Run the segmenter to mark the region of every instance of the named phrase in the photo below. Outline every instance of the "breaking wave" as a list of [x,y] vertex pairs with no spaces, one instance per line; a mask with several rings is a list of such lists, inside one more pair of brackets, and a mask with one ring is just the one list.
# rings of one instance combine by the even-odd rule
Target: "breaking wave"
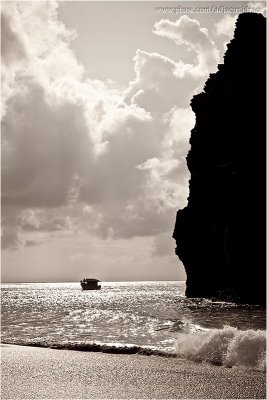
[[261,370],[265,369],[265,331],[266,311],[259,306],[247,305],[239,305],[227,302],[220,302],[204,299],[189,299],[184,296],[185,282],[168,282],[116,282],[103,284],[103,290],[97,292],[83,293],[77,283],[25,284],[6,284],[2,289],[2,318],[1,335],[2,343],[29,346],[49,347],[59,349],[120,354],[137,354],[170,357],[177,357],[198,362],[209,362],[219,365],[245,367]]
[[175,358],[176,354],[162,350],[151,347],[145,347],[134,345],[109,344],[95,343],[96,342],[88,343],[74,343],[64,342],[60,343],[58,342],[40,341],[30,340],[26,341],[16,340],[7,342],[3,340],[1,344],[26,346],[37,347],[49,348],[63,350],[71,350],[87,352],[98,352],[114,354],[136,354],[148,356],[154,355],[155,356],[168,357]]
[[200,327],[192,328],[186,333],[182,332],[178,337],[176,344],[176,350],[177,356],[199,362],[207,362],[218,365],[223,365],[227,367],[239,366],[240,367],[248,367],[262,371],[266,371],[266,332],[263,330],[242,330],[229,326],[225,326],[221,329],[204,329]]
[[263,330],[240,330],[230,326],[226,326],[221,329],[208,329],[192,323],[179,321],[175,327],[177,334],[176,346],[175,350],[160,349],[153,346],[147,347],[131,344],[91,342],[82,343],[82,341],[74,342],[65,341],[61,342],[44,340],[16,340],[2,341],[2,343],[28,346],[41,347],[66,350],[73,350],[87,352],[98,352],[114,354],[136,354],[148,356],[156,356],[187,359],[196,362],[206,362],[227,367],[245,367],[264,372],[266,371],[266,332]]

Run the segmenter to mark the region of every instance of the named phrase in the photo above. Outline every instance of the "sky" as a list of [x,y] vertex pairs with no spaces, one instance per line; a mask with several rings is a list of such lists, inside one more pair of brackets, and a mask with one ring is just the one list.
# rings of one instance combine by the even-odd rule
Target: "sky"
[[[192,96],[202,91],[205,82],[210,73],[216,72],[218,63],[222,62],[227,43],[233,36],[237,13],[223,12],[204,13],[160,10],[155,7],[229,6],[229,2],[75,2],[14,2],[2,2],[1,51],[2,70],[1,123],[2,169],[2,242],[1,263],[2,281],[11,282],[52,281],[76,281],[84,277],[94,277],[104,281],[133,280],[185,280],[183,265],[175,255],[175,243],[172,237],[177,210],[187,205],[189,175],[185,159],[189,146],[190,131],[194,126],[195,118],[190,106]],[[248,2],[231,2],[232,6],[246,6]],[[264,7],[262,3],[255,2],[248,5]]]

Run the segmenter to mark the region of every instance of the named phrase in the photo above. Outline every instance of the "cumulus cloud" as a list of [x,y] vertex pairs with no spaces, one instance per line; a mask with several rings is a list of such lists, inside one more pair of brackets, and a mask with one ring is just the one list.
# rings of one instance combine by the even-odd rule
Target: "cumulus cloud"
[[[175,41],[179,45],[184,44],[194,51],[196,56],[196,62],[194,66],[189,65],[189,71],[193,74],[201,76],[216,70],[219,59],[219,53],[217,48],[209,36],[208,31],[206,28],[201,27],[200,23],[195,19],[190,19],[187,15],[183,15],[176,21],[165,20],[163,19],[156,23],[155,26],[154,33],[159,36],[168,38]],[[184,66],[180,63],[177,67],[177,74],[179,75],[183,72]]]
[[201,27],[199,22],[184,15],[174,22],[169,20],[160,20],[155,24],[153,34],[173,40],[178,45],[186,45],[188,50],[194,52],[195,56],[194,64],[187,64],[182,61],[176,62],[167,57],[157,53],[149,53],[138,49],[133,59],[135,68],[136,76],[135,80],[131,82],[125,93],[125,99],[126,103],[136,104],[157,116],[167,112],[174,107],[188,107],[190,100],[195,93],[200,91],[209,73],[216,71],[219,60],[219,52],[214,43],[209,36],[207,29]]
[[222,35],[228,37],[228,38],[232,38],[234,34],[235,26],[237,18],[236,14],[232,16],[232,15],[227,14],[221,18],[215,25],[215,31],[218,36]]
[[262,13],[266,18],[267,12],[267,8],[266,1],[250,1],[247,6],[253,9],[253,12],[257,12]]
[[[13,249],[19,246],[21,237],[33,232],[83,231],[105,238],[131,238],[137,236],[156,236],[168,232],[171,237],[176,209],[186,205],[188,173],[184,159],[189,147],[189,135],[194,123],[194,116],[188,105],[193,94],[201,89],[209,73],[217,67],[218,52],[208,33],[197,21],[184,16],[175,22],[162,20],[155,24],[154,34],[176,41],[177,46],[182,44],[195,53],[195,64],[177,63],[163,55],[138,50],[134,58],[135,79],[123,90],[111,82],[104,82],[86,78],[84,69],[71,49],[71,41],[76,34],[67,29],[57,18],[57,2],[6,2],[3,8],[2,40],[3,44],[3,97],[2,144],[3,244],[5,248]],[[28,248],[34,243],[23,240]]]
[[70,188],[70,183],[85,165],[90,160],[91,144],[83,105],[77,93],[75,97],[66,97],[66,90],[57,91],[59,83],[71,76],[71,81],[80,79],[84,68],[78,63],[69,46],[73,33],[65,29],[64,25],[57,20],[57,2],[4,2],[2,9],[2,19],[5,23],[2,27],[2,94],[3,108],[2,131],[2,182],[3,202],[18,204],[24,207],[31,206],[49,206],[63,203]]
[[169,112],[167,116],[169,120],[169,129],[167,137],[167,145],[172,149],[174,158],[179,159],[186,154],[189,149],[189,143],[190,133],[194,126],[195,122],[195,115],[191,108],[187,107],[188,108],[174,108]]
[[24,80],[25,88],[8,100],[8,108],[2,123],[2,143],[3,161],[2,177],[3,203],[12,203],[26,207],[36,207],[61,205],[66,199],[75,175],[88,170],[92,151],[83,109],[81,106],[69,102],[57,103],[45,91],[42,87],[34,82]]
[[2,61],[2,114],[4,114],[6,109],[6,103],[9,98],[16,95],[16,91],[19,90],[25,77],[33,76],[37,82],[43,86],[47,86],[63,76],[66,78],[81,78],[84,70],[75,57],[69,45],[74,33],[66,29],[64,25],[57,20],[57,10],[58,4],[54,1],[48,2],[2,2],[2,25],[1,29]]
[[[106,86],[103,82],[82,80],[83,67],[79,64],[70,48],[70,41],[73,36],[57,19],[57,2],[28,2],[24,3],[6,2],[2,8],[2,85],[2,186],[3,222],[4,226],[2,241],[4,247],[12,249],[12,237],[15,247],[19,242],[17,238],[20,230],[21,214],[30,207],[39,207],[45,209],[53,207],[60,207],[78,197],[78,181],[92,172],[91,166],[96,144],[90,133],[91,127],[89,121],[91,111],[103,96],[103,92],[109,93],[108,99],[113,98],[113,91],[105,90]],[[7,211],[12,206],[17,218],[10,218],[11,213]]]
[[193,74],[190,67],[186,68],[186,65],[182,63],[178,64],[166,57],[156,53],[149,53],[144,51],[138,50],[133,60],[135,65],[136,79],[130,83],[129,87],[125,93],[125,102],[135,104],[149,111],[154,114],[161,115],[175,106],[183,107],[188,105],[193,93],[202,82],[197,75]]
[[15,64],[21,60],[26,59],[27,55],[26,50],[21,40],[16,34],[13,29],[9,21],[8,14],[7,16],[4,12],[1,16],[1,51],[2,61],[5,65],[9,65]]

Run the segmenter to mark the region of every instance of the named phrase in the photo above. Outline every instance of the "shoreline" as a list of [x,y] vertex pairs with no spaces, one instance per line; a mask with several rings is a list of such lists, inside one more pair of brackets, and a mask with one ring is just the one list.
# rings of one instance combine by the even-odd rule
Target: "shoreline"
[[126,354],[131,355],[156,356],[170,358],[177,358],[177,354],[170,351],[157,349],[153,346],[149,347],[143,347],[138,345],[132,344],[127,345],[119,344],[106,344],[91,342],[93,343],[53,343],[35,342],[29,343],[25,343],[18,341],[15,343],[11,343],[2,341],[1,345],[41,348],[49,349],[74,351],[89,352],[103,353],[112,354],[120,354],[118,355]]
[[247,368],[226,368],[222,366],[216,366],[205,363],[197,363],[178,358],[172,358],[134,354],[116,354],[96,352],[73,351],[39,347],[2,344],[1,349],[2,363],[1,396],[2,400],[13,399],[106,399],[225,399],[265,399],[265,374],[259,371],[251,370]]

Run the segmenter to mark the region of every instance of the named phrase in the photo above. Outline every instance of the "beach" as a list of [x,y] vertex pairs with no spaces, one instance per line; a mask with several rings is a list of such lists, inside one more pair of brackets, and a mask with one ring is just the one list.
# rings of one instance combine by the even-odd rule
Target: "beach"
[[153,356],[111,354],[52,349],[12,345],[1,345],[2,359],[1,399],[121,399],[233,399],[237,399],[265,399],[265,374],[259,371],[236,367],[228,368],[202,363],[197,363],[182,359]]

